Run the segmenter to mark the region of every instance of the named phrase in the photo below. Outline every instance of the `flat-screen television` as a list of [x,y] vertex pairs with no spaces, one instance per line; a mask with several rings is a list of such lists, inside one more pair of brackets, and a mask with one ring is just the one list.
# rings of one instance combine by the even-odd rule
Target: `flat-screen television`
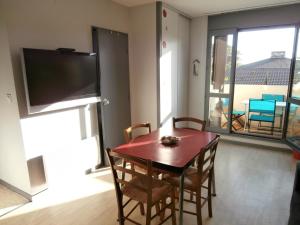
[[95,54],[52,50],[44,50],[23,48],[23,60],[25,85],[27,97],[27,101],[30,106],[43,106],[65,101],[99,96],[99,83],[97,73],[96,56]]

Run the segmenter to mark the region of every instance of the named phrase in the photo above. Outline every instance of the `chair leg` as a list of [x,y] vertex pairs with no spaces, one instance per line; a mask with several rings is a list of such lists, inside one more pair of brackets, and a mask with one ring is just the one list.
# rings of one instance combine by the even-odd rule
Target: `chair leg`
[[249,119],[247,124],[248,130],[249,134],[250,132],[250,128],[251,126],[250,121]]
[[[130,163],[130,166],[131,170],[135,171],[135,167],[133,163]],[[131,179],[132,178],[135,176],[131,175]]]
[[[126,163],[127,163],[123,158],[122,167],[125,168],[126,168]],[[122,172],[122,176],[121,179],[124,180],[125,180],[125,172]]]
[[157,215],[161,214],[160,213],[160,208],[159,203],[158,201],[155,205],[155,207]]
[[208,181],[208,193],[207,197],[208,201],[208,211],[209,217],[212,217],[212,197],[211,188],[213,177],[213,172],[212,174],[213,170],[209,176]]
[[272,124],[271,131],[271,135],[273,135],[274,125],[274,121]]
[[172,191],[171,198],[172,203],[171,207],[172,219],[172,225],[176,225],[176,218],[175,203],[175,191]]
[[119,225],[124,225],[125,220],[124,219],[124,213],[122,205],[122,197],[119,198],[121,199],[119,203],[118,201],[118,219]]
[[[166,209],[165,209],[161,211],[160,214],[160,220],[162,221],[165,217],[165,213]],[[161,206],[162,210],[166,205],[166,199],[163,199],[162,202],[162,208]]]
[[[244,124],[242,123],[243,121],[241,119],[243,115],[240,115],[235,117],[235,122],[236,120],[238,124],[242,127],[244,127]],[[246,122],[245,120],[244,123]],[[242,122],[241,123],[241,121],[242,121]]]
[[140,206],[140,211],[141,215],[145,215],[145,211],[143,203],[141,201]]
[[[158,201],[155,205],[157,215],[158,214],[160,213],[160,208],[159,203]],[[154,175],[154,178],[158,179],[158,175],[159,176],[156,172]]]
[[196,205],[197,221],[197,225],[202,225],[202,220],[201,205],[201,188],[200,186],[198,191],[197,189],[196,196]]
[[193,192],[190,192],[190,201],[193,201],[193,196],[194,196]]
[[215,176],[214,167],[212,170],[212,185],[213,191],[212,192],[212,196],[216,196],[216,187],[215,180]]
[[150,203],[148,201],[147,205],[146,220],[146,225],[150,225],[151,223],[151,209],[152,207]]

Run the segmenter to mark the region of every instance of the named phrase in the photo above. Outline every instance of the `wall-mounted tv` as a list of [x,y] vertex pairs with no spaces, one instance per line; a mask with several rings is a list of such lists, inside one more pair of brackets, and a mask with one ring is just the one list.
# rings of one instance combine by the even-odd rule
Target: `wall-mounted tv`
[[27,101],[29,108],[36,107],[42,109],[50,105],[66,101],[95,97],[99,96],[99,80],[97,74],[97,63],[95,54],[74,52],[70,51],[46,50],[23,48],[23,58],[24,62],[23,64],[25,85]]

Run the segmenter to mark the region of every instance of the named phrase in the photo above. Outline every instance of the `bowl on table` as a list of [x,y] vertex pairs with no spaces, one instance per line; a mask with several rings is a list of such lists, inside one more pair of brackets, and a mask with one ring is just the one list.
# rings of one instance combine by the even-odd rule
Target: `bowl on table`
[[166,146],[172,146],[177,144],[179,140],[179,138],[174,136],[163,136],[162,138],[161,136],[161,140],[160,138],[162,144]]

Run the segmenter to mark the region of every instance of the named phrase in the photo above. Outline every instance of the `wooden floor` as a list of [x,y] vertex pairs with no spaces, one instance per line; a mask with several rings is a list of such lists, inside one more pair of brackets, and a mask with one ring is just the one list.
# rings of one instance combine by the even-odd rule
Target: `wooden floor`
[[[276,150],[262,149],[234,144],[221,142],[217,153],[216,162],[216,171],[217,197],[213,198],[213,218],[208,218],[207,213],[207,208],[202,208],[204,224],[207,225],[283,225],[287,224],[289,212],[289,204],[293,186],[295,163],[290,153]],[[0,225],[116,225],[117,212],[115,195],[110,172],[109,170],[102,170],[102,171],[86,177],[82,177],[75,180],[68,180],[59,187],[54,186],[39,195],[35,196],[34,201],[0,218]],[[184,225],[191,225],[196,224],[195,216],[184,215]],[[133,216],[142,222],[144,220],[138,212]],[[186,204],[185,207],[191,207]],[[167,224],[171,224],[170,220]]]
[[0,217],[10,212],[27,203],[29,201],[22,196],[12,191],[4,186],[0,184]]

